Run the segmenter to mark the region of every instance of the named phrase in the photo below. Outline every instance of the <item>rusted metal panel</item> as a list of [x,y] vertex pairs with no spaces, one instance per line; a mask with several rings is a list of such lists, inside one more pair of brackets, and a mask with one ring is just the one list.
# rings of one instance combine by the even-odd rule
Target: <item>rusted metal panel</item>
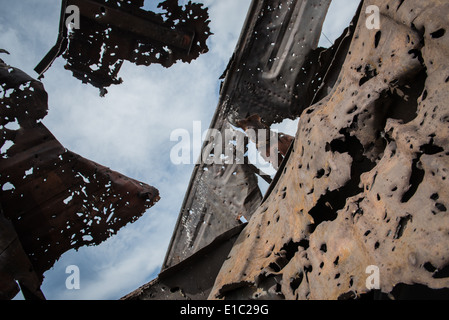
[[[447,169],[449,165],[448,150],[448,63],[446,57],[449,51],[447,15],[449,8],[447,1],[421,1],[375,0],[363,4],[346,58],[339,57],[328,75],[335,85],[323,91],[323,98],[302,113],[296,138],[282,172],[275,181],[272,192],[254,214],[232,249],[217,278],[209,299],[279,298],[284,299],[343,299],[358,298],[373,290],[367,284],[373,265],[379,272],[379,291],[386,297],[402,297],[417,285],[422,293],[434,292],[447,298],[449,254],[447,211],[449,202]],[[378,30],[367,29],[365,13],[369,4],[380,9],[381,24]],[[339,72],[338,78],[331,72]]]
[[[1,62],[0,69],[1,96],[0,100],[1,144],[2,148],[0,162],[0,201],[7,224],[13,227],[17,237],[10,236],[5,239],[17,239],[17,248],[23,248],[25,256],[17,249],[15,254],[3,259],[0,268],[10,270],[8,281],[16,278],[16,273],[24,267],[21,261],[29,260],[32,266],[32,270],[41,283],[42,276],[64,252],[86,245],[97,245],[115,233],[126,224],[135,221],[159,200],[158,190],[148,185],[125,176],[84,158],[64,148],[41,122],[47,111],[47,95],[41,83],[31,78],[21,71]],[[36,287],[25,286],[36,293]]]
[[[208,15],[207,9],[198,4],[190,2],[183,7],[178,5],[178,1],[168,0],[161,2],[158,6],[167,12],[158,14],[142,9],[143,1],[131,2],[96,0],[63,0],[57,43],[37,66],[35,70],[41,76],[51,65],[54,60],[61,55],[68,61],[65,68],[72,71],[74,76],[84,82],[99,88],[101,96],[107,93],[106,87],[115,84],[119,84],[123,81],[118,76],[119,70],[125,60],[141,65],[149,65],[153,63],[161,64],[165,67],[169,67],[179,60],[189,63],[201,54],[208,51],[206,41],[210,34]],[[80,22],[79,29],[68,30],[66,23],[68,16],[66,8],[73,5],[80,9]]]

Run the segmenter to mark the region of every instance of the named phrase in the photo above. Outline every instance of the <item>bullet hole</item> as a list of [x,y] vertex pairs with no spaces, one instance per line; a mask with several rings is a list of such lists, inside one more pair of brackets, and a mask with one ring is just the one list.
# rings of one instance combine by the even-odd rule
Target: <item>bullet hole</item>
[[428,155],[434,155],[444,151],[445,150],[441,147],[433,144],[433,137],[431,141],[429,144],[422,145],[420,148],[420,151]]
[[436,279],[438,279],[449,278],[449,265],[446,266],[439,270],[436,270],[432,277]]
[[398,224],[394,237],[394,239],[399,239],[401,238],[406,227],[408,223],[412,221],[412,217],[411,215],[407,215],[407,216],[401,218]]
[[375,48],[377,48],[379,44],[381,37],[381,31],[378,31],[375,36]]
[[283,269],[282,268],[278,263],[274,262],[269,264],[269,268],[273,270],[275,272],[279,272]]
[[431,273],[434,273],[437,269],[437,268],[433,266],[430,262],[426,262],[423,266],[425,270]]
[[435,201],[439,199],[439,194],[437,193],[435,193],[431,195],[430,199]]
[[351,114],[357,111],[358,110],[358,106],[356,105],[348,111],[347,114]]
[[291,240],[281,248],[280,252],[283,252],[283,255],[289,262],[299,250],[299,247],[302,247],[306,251],[309,247],[309,241],[304,239],[299,242],[293,242],[293,240]]
[[328,252],[327,251],[327,245],[326,244],[322,244],[320,248],[320,250],[324,253]]
[[333,266],[338,266],[339,262],[339,256],[337,256],[333,263],[335,265]]
[[446,212],[447,210],[447,209],[444,204],[440,203],[436,203],[435,206],[438,210],[442,212]]
[[443,37],[445,34],[445,29],[442,28],[430,34],[433,39],[435,39]]
[[321,169],[317,171],[316,178],[319,179],[323,177],[325,173],[325,170],[323,169]]
[[419,158],[413,160],[412,167],[412,171],[409,182],[410,187],[409,188],[404,194],[402,197],[401,202],[404,203],[408,202],[414,195],[416,192],[419,186],[422,182],[424,178],[425,173],[426,172],[417,165],[420,163],[420,157],[422,156],[417,157]]
[[357,294],[353,291],[350,291],[340,295],[337,299],[338,300],[342,301],[349,300],[353,300],[357,298]]
[[295,278],[290,281],[290,288],[291,288],[293,292],[295,292],[301,284],[303,280],[304,276],[305,275],[301,272],[298,274],[297,274]]
[[373,78],[378,75],[377,69],[372,67],[369,63],[365,67],[364,71],[364,75],[359,82],[359,86],[361,86]]

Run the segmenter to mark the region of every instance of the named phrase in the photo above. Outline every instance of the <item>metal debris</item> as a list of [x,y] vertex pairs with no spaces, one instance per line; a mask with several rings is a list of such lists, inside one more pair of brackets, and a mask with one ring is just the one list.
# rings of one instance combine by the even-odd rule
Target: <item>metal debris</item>
[[[299,64],[316,49],[320,32],[307,32],[307,36],[301,46],[296,43],[305,35],[295,23],[302,9],[306,8],[307,14],[315,13],[323,20],[330,1],[313,1],[309,3],[295,1],[284,6],[281,0],[273,4],[253,1],[249,15],[235,53],[228,66],[222,86],[218,106],[210,126],[211,132],[217,132],[226,137],[225,130],[234,130],[235,137],[222,141],[224,148],[231,148],[229,155],[238,153],[233,140],[245,139],[246,147],[250,141],[256,144],[262,156],[277,170],[287,154],[293,138],[285,134],[272,132],[269,125],[286,117],[285,110],[291,110],[290,105],[294,99],[292,88],[298,83],[310,77],[309,73],[302,75],[296,69],[292,72],[288,66],[294,62]],[[189,257],[196,254],[199,250],[208,246],[216,238],[242,223],[241,219],[250,220],[252,215],[260,205],[263,199],[258,184],[257,175],[271,182],[271,179],[249,162],[248,158],[242,155],[243,162],[209,164],[201,160],[195,167],[162,269],[167,270],[174,267]],[[278,83],[273,77],[260,81],[264,73],[261,69],[256,78],[250,71],[254,64],[270,64],[272,71],[276,68],[276,77],[284,77],[291,89],[286,90],[283,82],[281,91],[286,99],[277,100],[277,94],[267,95],[265,90],[247,91],[245,95],[237,95],[247,81],[253,81],[261,86],[272,86]],[[272,41],[276,42],[277,53],[285,55],[285,60],[276,62],[274,66],[266,55],[265,47],[269,46]],[[214,141],[209,134],[202,149],[202,154],[210,151],[210,141]],[[251,129],[254,132],[263,132],[266,139],[261,140],[250,134]],[[243,103],[243,99],[259,99],[264,104]],[[220,158],[225,152],[213,150],[212,156]],[[293,118],[299,115],[299,109],[288,114]],[[294,30],[281,27],[288,24],[295,25]],[[283,16],[274,23],[269,23],[278,15]],[[294,43],[285,43],[284,38],[291,38]],[[287,55],[288,50],[292,50],[298,55]],[[311,89],[309,101],[316,93]],[[250,107],[251,111],[242,111],[244,107]],[[273,30],[265,31],[268,24]],[[236,113],[238,107],[242,110]]]
[[[449,297],[449,252],[447,210],[449,205],[448,182],[448,91],[446,87],[449,82],[447,59],[448,52],[447,23],[448,3],[440,1],[429,2],[389,0],[362,1],[352,23],[330,49],[313,48],[311,44],[298,54],[291,48],[283,46],[290,38],[286,33],[273,43],[274,48],[287,48],[285,52],[267,61],[267,30],[280,30],[291,24],[270,17],[274,11],[277,16],[290,21],[280,8],[294,9],[300,6],[304,9],[317,5],[322,11],[312,15],[297,15],[291,20],[294,25],[308,25],[312,16],[317,18],[309,40],[312,45],[321,24],[329,1],[284,1],[253,1],[245,26],[233,57],[225,73],[220,103],[211,128],[227,122],[245,129],[250,126],[267,130],[272,123],[290,117],[301,116],[295,141],[282,154],[285,158],[260,205],[254,212],[248,212],[250,218],[223,264],[208,299],[309,299],[408,298]],[[291,68],[302,77],[286,83],[279,76],[272,84],[263,79],[267,62],[273,65],[280,61],[284,70]],[[380,7],[381,29],[366,28],[367,5]],[[305,90],[282,99],[291,85],[302,82]],[[379,270],[378,289],[367,285],[372,270]],[[177,228],[174,235],[175,245],[182,248],[182,242],[176,242],[181,229]],[[281,60],[281,56],[292,57],[294,53],[299,59]],[[193,199],[194,189],[190,188],[186,199]],[[142,293],[141,297],[147,299],[155,298]],[[202,198],[199,202],[208,206],[208,201]],[[194,184],[198,174],[196,170],[192,179]]]
[[2,210],[0,216],[0,227],[3,231],[0,235],[0,298],[13,298],[19,289],[14,281],[18,281],[26,298],[45,298],[39,288],[45,271],[51,268],[56,260],[65,252],[86,245],[97,245],[116,233],[121,227],[136,220],[159,200],[158,190],[144,183],[131,179],[80,156],[64,148],[41,122],[47,113],[47,95],[41,82],[33,79],[18,69],[9,66],[0,62],[0,123],[1,127],[0,144],[1,148],[0,169],[0,204]]
[[[123,80],[117,76],[125,59],[138,65],[148,65],[156,63],[169,67],[179,60],[189,63],[208,51],[206,41],[211,33],[209,28],[208,11],[199,4],[190,2],[184,6],[178,5],[178,0],[164,0],[157,6],[166,12],[156,13],[142,9],[145,2],[141,0],[124,2],[117,0],[112,1],[102,0],[62,0],[61,14],[58,38],[55,45],[37,66],[35,70],[41,77],[57,57],[61,56],[68,61],[65,68],[73,72],[73,75],[84,83],[88,83],[100,89],[100,93],[103,97],[107,92],[106,88],[113,84],[120,84]],[[67,7],[76,6],[80,11],[79,29],[68,27],[66,21],[70,18]]]
[[[281,145],[273,154],[282,162],[264,198],[257,185],[257,173],[252,164],[198,164],[195,168],[160,276],[123,299],[247,299],[354,299],[362,297],[399,298],[412,294],[434,294],[447,297],[449,285],[448,192],[448,86],[449,80],[447,22],[448,5],[445,1],[383,0],[362,1],[352,23],[330,49],[315,48],[330,0],[254,0],[234,55],[225,73],[218,107],[210,127],[219,133],[236,126],[247,132],[251,127],[270,132],[270,126],[287,118],[300,118],[296,139],[280,136]],[[6,296],[17,290],[10,279],[16,279],[35,297],[42,298],[37,285],[40,274],[60,252],[59,234],[76,230],[74,243],[65,243],[66,247],[87,244],[82,229],[101,239],[108,234],[95,234],[95,217],[85,222],[87,211],[77,220],[71,201],[76,208],[90,202],[80,185],[96,184],[101,191],[93,199],[101,201],[105,191],[109,200],[119,191],[107,189],[122,178],[63,149],[37,119],[45,116],[46,108],[28,108],[26,102],[39,106],[46,98],[39,82],[29,80],[21,73],[5,66],[0,74],[11,87],[3,86],[3,101],[18,104],[15,113],[3,107],[2,155],[0,166],[11,163],[12,173],[1,177],[3,218],[0,214],[1,239],[0,274],[5,280]],[[380,30],[367,28],[365,14],[368,5],[378,6],[382,17]],[[50,209],[53,205],[67,209],[63,214],[72,214],[70,228],[51,223],[56,219]],[[60,157],[62,168],[40,172],[35,164],[47,157],[49,168],[56,158]],[[25,212],[18,200],[26,192],[34,192],[33,201],[48,201],[43,204],[36,202]],[[142,184],[130,183],[141,196],[157,200],[155,190]],[[368,270],[380,271],[379,287],[376,294],[367,284]],[[43,192],[34,190],[52,177],[56,187],[63,185],[61,192]],[[19,267],[8,273],[9,263],[33,264],[33,272],[24,274]],[[66,185],[56,179],[66,173],[78,183]],[[27,151],[21,162],[20,154],[39,144],[39,153]],[[89,207],[102,221],[113,219]],[[212,154],[207,140],[202,150],[221,158],[221,152]],[[229,139],[222,143],[236,153]],[[18,93],[9,89],[26,84]],[[25,132],[33,132],[33,138],[23,138]],[[213,269],[206,269],[210,257]],[[36,235],[46,241],[37,243]]]
[[[234,55],[227,68],[221,90],[219,103],[210,128],[222,132],[234,126],[249,131],[257,132],[264,131],[266,139],[262,141],[250,135],[245,137],[256,144],[263,157],[277,169],[282,162],[294,138],[282,133],[275,133],[270,130],[270,125],[287,117],[296,118],[301,113],[299,108],[292,109],[299,84],[310,78],[310,73],[304,73],[295,68],[291,70],[293,63],[300,64],[316,49],[320,34],[320,29],[330,2],[331,1],[290,1],[284,5],[284,1],[264,2],[254,0]],[[239,163],[208,166],[205,162],[197,165],[193,173],[165,261],[163,265],[163,269],[180,262],[200,248],[206,245],[219,235],[239,223],[239,216],[250,219],[255,209],[260,205],[262,198],[256,175],[267,177],[245,158],[243,164]],[[312,32],[303,30],[304,24],[317,27]],[[309,89],[309,103],[315,93],[313,89]],[[311,15],[315,17],[311,24],[305,17]],[[225,140],[223,145],[230,146],[234,145]],[[267,47],[274,49],[267,54]],[[209,146],[204,144],[203,151]],[[275,57],[282,56],[280,60]],[[301,19],[301,24],[296,22]]]
[[[297,135],[289,156],[264,202],[253,215],[222,267],[209,299],[256,299],[261,297],[288,299],[354,299],[364,296],[370,298],[398,298],[410,296],[425,298],[430,295],[447,298],[449,285],[449,241],[447,235],[447,210],[449,203],[448,166],[448,61],[447,16],[449,5],[442,1],[423,2],[419,1],[375,0],[363,3],[356,17],[356,27],[350,37],[350,46],[345,50],[347,40],[341,37],[340,50],[336,47],[332,49],[335,54],[322,87],[321,97],[301,114]],[[381,14],[381,29],[367,29],[365,12],[368,5],[377,5]],[[366,284],[373,266],[379,269],[380,286],[377,295]]]

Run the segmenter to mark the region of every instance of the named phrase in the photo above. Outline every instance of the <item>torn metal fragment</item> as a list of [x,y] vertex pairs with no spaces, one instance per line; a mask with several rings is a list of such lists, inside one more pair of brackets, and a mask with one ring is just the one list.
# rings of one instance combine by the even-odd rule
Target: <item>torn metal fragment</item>
[[159,200],[159,191],[153,187],[123,175],[82,157],[64,148],[41,122],[48,112],[47,95],[41,82],[33,79],[18,69],[0,62],[0,122],[1,126],[0,143],[0,203],[2,210],[0,218],[0,228],[7,230],[0,235],[0,244],[4,248],[0,257],[0,297],[11,298],[17,293],[16,279],[18,281],[26,298],[44,298],[39,288],[43,278],[43,273],[52,267],[54,263],[64,252],[86,245],[97,245],[116,233],[122,227],[135,221]]
[[301,114],[302,110],[310,105],[315,90],[321,79],[315,75],[321,66],[309,63],[311,54],[316,50],[321,34],[321,29],[331,0],[294,0],[290,1],[277,0],[273,1],[253,1],[233,59],[228,68],[226,80],[231,88],[228,92],[228,113],[229,121],[233,124],[257,114],[267,126],[287,118],[295,119]]
[[[112,1],[100,0],[62,0],[62,4],[58,39],[55,45],[35,68],[41,78],[56,58],[62,55],[67,62],[65,68],[73,72],[73,75],[84,83],[88,83],[100,89],[101,96],[107,93],[106,86],[121,84],[122,79],[117,76],[124,60],[140,65],[148,65],[156,63],[169,67],[179,60],[189,63],[203,53],[208,51],[206,41],[211,33],[209,28],[208,11],[200,4],[190,2],[183,6],[179,5],[178,1],[166,0],[157,5],[166,13],[156,13],[142,9],[144,1],[137,1],[125,2],[117,0]],[[70,26],[70,9],[74,6],[79,9],[79,26]]]

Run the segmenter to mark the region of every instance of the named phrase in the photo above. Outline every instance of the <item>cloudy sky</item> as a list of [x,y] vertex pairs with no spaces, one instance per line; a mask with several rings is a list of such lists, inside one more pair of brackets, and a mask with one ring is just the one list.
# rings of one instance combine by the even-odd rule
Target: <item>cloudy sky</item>
[[[87,158],[159,189],[162,199],[138,221],[120,230],[118,234],[101,245],[68,252],[46,273],[42,289],[47,299],[117,299],[155,278],[160,270],[187,187],[193,169],[192,165],[173,165],[170,161],[170,150],[176,143],[169,140],[172,131],[181,128],[192,132],[193,121],[201,121],[203,131],[208,128],[218,102],[219,79],[232,55],[247,13],[251,0],[196,0],[209,8],[212,35],[207,42],[211,51],[189,64],[178,63],[168,69],[155,64],[148,67],[138,66],[125,62],[119,75],[124,81],[123,85],[109,87],[107,96],[101,99],[97,88],[83,84],[64,69],[64,59],[59,58],[46,73],[42,81],[49,96],[49,113],[43,122],[66,148]],[[24,71],[33,77],[38,77],[33,69],[56,42],[61,0],[0,0],[0,48],[6,49],[10,54],[0,56],[5,62]],[[327,38],[322,37],[321,45],[329,47],[331,41],[338,37],[352,18],[359,2],[358,0],[334,0],[323,30]],[[68,275],[65,271],[68,265],[77,265],[80,270],[80,290],[67,290],[65,282]],[[296,122],[286,122],[280,129],[294,135],[296,131]]]

